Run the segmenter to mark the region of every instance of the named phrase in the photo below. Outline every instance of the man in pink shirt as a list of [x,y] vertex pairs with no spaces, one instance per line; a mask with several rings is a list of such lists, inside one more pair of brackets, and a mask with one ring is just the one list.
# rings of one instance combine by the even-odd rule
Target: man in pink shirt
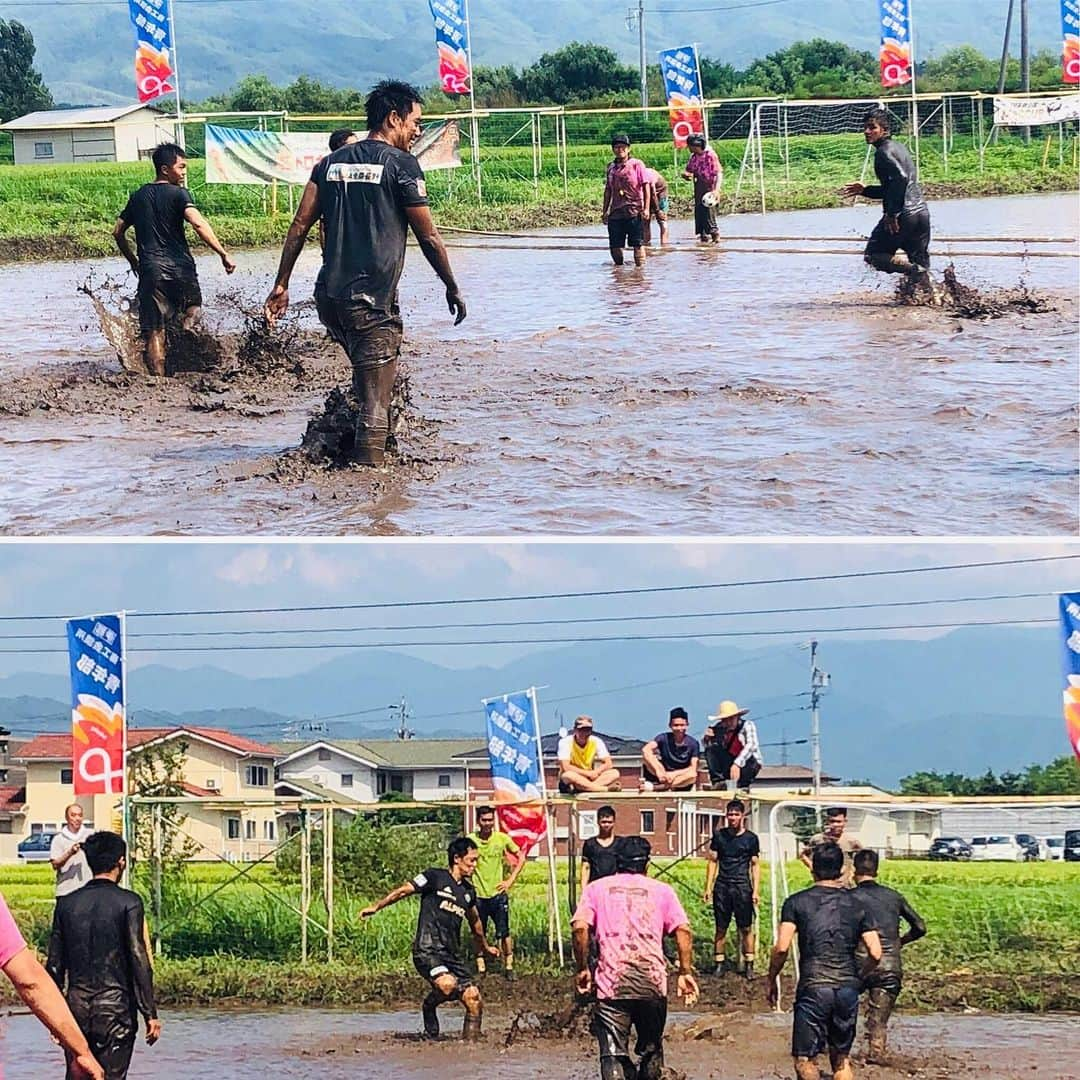
[[[70,1055],[67,1074],[69,1080],[104,1080],[104,1071],[92,1055],[85,1036],[79,1028],[60,990],[25,942],[4,900],[0,896],[0,969],[10,981],[20,997]],[[0,1078],[4,1070],[0,1063]]]
[[[616,855],[617,873],[591,882],[586,886],[572,920],[574,954],[577,968],[576,989],[583,996],[595,989],[597,1000],[592,1028],[598,1039],[601,1080],[621,1080],[625,1077],[660,1078],[663,1066],[663,1037],[667,1014],[667,975],[662,943],[664,935],[674,935],[678,951],[678,992],[689,1007],[696,1001],[699,989],[692,973],[692,940],[689,919],[671,887],[646,875],[651,848],[645,837],[623,837]],[[594,936],[599,954],[594,978],[589,965],[589,936]],[[635,1029],[640,1060],[635,1067],[628,1050],[631,1027]]]
[[645,258],[644,249],[643,226],[650,213],[650,188],[645,166],[640,160],[630,156],[630,137],[624,133],[612,137],[611,145],[614,159],[607,167],[605,190],[603,199],[602,220],[608,229],[610,251],[615,264],[621,266],[624,261],[623,249],[628,244],[633,248],[635,265],[642,266]]
[[695,231],[701,241],[718,243],[719,235],[715,207],[723,181],[723,168],[715,152],[708,147],[704,135],[692,133],[687,140],[687,147],[692,152],[683,175],[684,179],[693,181],[695,204]]

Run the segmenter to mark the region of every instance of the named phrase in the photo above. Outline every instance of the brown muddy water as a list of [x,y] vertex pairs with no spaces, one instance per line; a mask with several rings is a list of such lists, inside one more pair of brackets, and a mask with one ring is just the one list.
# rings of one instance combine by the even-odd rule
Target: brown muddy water
[[[960,280],[985,292],[1026,284],[1058,310],[981,319],[895,303],[895,283],[861,265],[861,240],[877,219],[872,207],[724,218],[726,232],[799,238],[796,248],[843,246],[805,238],[851,236],[851,255],[750,254],[694,249],[685,220],[672,223],[676,250],[652,258],[644,270],[610,266],[597,227],[563,231],[535,244],[477,238],[451,252],[470,316],[453,329],[436,278],[412,248],[401,287],[411,399],[399,437],[401,460],[383,470],[324,471],[293,451],[332,387],[348,381],[345,357],[324,339],[309,303],[298,312],[289,363],[268,366],[235,360],[243,326],[233,293],[256,306],[271,284],[277,251],[241,252],[238,273],[226,279],[214,259],[199,263],[210,329],[232,348],[222,370],[159,381],[123,373],[79,283],[122,270],[119,259],[0,266],[0,532],[11,535],[80,534],[1062,534],[1078,529],[1077,259],[955,258]],[[1074,194],[939,202],[933,206],[935,231],[948,236],[1076,236],[1079,225]],[[318,255],[309,249],[293,277],[293,302],[310,300]],[[934,247],[939,280],[949,248]],[[955,251],[991,247],[963,241]]]
[[[585,1080],[598,1075],[593,1039],[578,1029],[570,1038],[539,1035],[507,1044],[508,1016],[493,1013],[485,1019],[486,1037],[478,1046],[463,1046],[453,1033],[432,1044],[420,1038],[417,1012],[365,1013],[313,1009],[165,1010],[162,1040],[153,1048],[138,1044],[129,1076],[133,1079],[190,1080],[194,1077],[224,1077],[233,1080],[318,1077],[324,1080],[404,1080],[436,1076],[443,1080],[474,1080],[479,1077],[521,1080],[537,1077]],[[1078,1080],[1080,1067],[1080,1017],[1065,1016],[929,1014],[897,1017],[889,1027],[893,1054],[887,1065],[867,1065],[861,1061],[862,1039],[857,1040],[854,1057],[860,1080],[945,1080],[980,1077],[1002,1080]],[[774,1080],[792,1075],[789,1053],[790,1015],[730,1013],[720,1017],[709,1036],[695,1041],[684,1033],[692,1017],[677,1013],[669,1019],[666,1058],[672,1079]],[[3,1080],[34,1080],[63,1075],[62,1056],[38,1022],[27,1014],[0,1019],[0,1049]],[[457,1015],[444,1006],[444,1029],[458,1027]]]

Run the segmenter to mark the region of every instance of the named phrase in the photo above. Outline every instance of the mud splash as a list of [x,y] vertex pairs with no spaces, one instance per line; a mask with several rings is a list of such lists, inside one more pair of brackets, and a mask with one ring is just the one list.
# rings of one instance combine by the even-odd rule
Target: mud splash
[[1023,279],[1013,288],[983,292],[960,281],[954,264],[950,263],[943,272],[943,286],[937,289],[937,294],[922,281],[906,276],[897,284],[895,301],[906,306],[939,308],[958,318],[988,320],[1014,315],[1055,313],[1059,309],[1050,299],[1033,291]]

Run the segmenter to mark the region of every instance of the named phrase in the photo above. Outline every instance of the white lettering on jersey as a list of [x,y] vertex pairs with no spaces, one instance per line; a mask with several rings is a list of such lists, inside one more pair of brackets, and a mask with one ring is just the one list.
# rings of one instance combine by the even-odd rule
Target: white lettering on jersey
[[351,163],[335,162],[328,166],[326,177],[327,181],[348,183],[355,182],[381,184],[383,176],[384,165],[380,163]]
[[422,197],[427,197],[426,183],[423,178],[418,178],[416,181],[416,186],[418,194]]

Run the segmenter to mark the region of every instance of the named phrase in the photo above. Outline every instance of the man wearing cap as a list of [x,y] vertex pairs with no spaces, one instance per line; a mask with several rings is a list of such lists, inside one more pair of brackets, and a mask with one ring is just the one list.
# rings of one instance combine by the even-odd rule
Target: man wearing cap
[[559,789],[562,794],[571,794],[578,791],[599,792],[618,790],[620,782],[619,773],[603,740],[593,734],[593,719],[582,714],[575,719],[572,733],[560,738],[557,751],[560,769]]
[[644,265],[644,248],[643,225],[649,214],[651,198],[646,168],[641,161],[630,156],[630,137],[623,133],[612,137],[611,145],[614,159],[607,167],[606,182],[603,201],[602,220],[608,229],[610,251],[615,265],[622,266],[624,261],[623,249],[628,244],[633,248],[635,265]]
[[[674,935],[678,954],[678,992],[688,1007],[693,1005],[699,993],[692,971],[692,938],[689,920],[672,887],[646,875],[651,848],[643,836],[624,837],[617,848],[617,873],[588,883],[572,919],[577,992],[584,997],[595,990],[597,1000],[592,1029],[598,1040],[601,1080],[618,1080],[630,1076],[658,1078],[663,1070],[663,1037],[667,1014],[667,967],[663,949],[663,936]],[[599,952],[595,975],[590,971],[589,937],[594,934]],[[637,1066],[631,1058],[629,1043],[631,1027],[636,1031]]]
[[643,777],[639,790],[646,791],[688,790],[696,787],[700,753],[700,747],[697,739],[688,734],[689,721],[687,711],[681,707],[674,707],[669,713],[669,731],[659,734],[643,747]]
[[705,733],[705,755],[713,788],[722,788],[729,779],[747,790],[760,771],[762,762],[759,742],[755,723],[745,718],[749,710],[740,708],[734,701],[726,700],[720,703],[716,714],[708,717],[710,724]]

